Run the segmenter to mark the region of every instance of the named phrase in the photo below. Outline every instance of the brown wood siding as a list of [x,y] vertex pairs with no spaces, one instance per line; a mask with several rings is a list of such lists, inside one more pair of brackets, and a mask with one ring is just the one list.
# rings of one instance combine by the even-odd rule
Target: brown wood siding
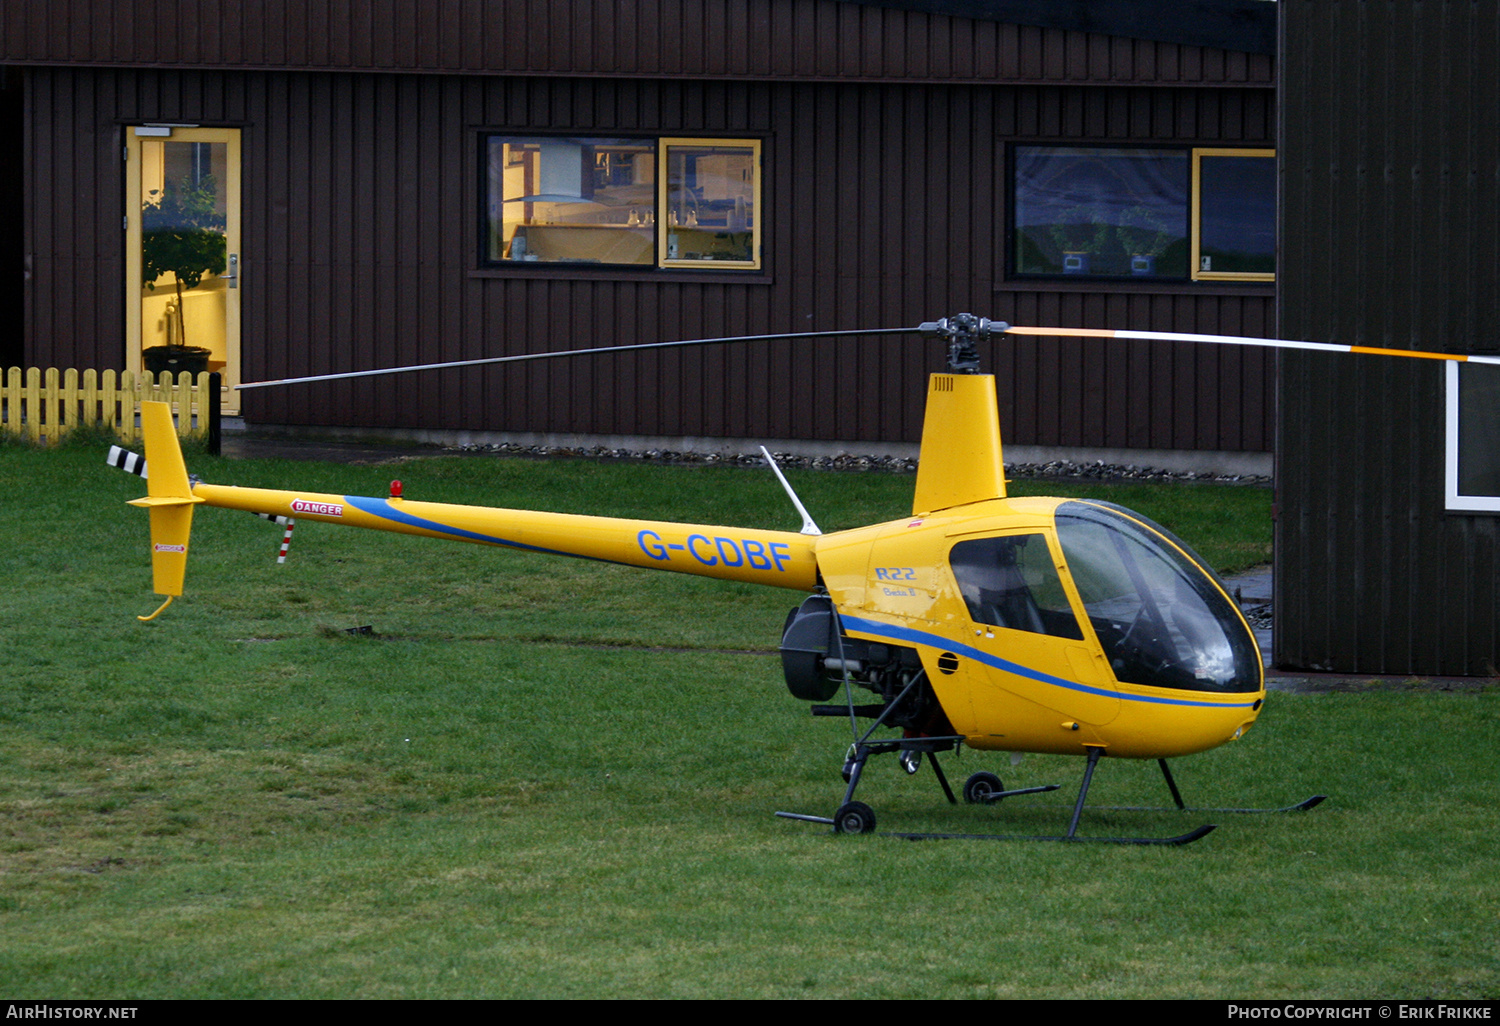
[[480,74],[904,81],[986,81],[1213,86],[1269,86],[1274,76],[1271,57],[1194,46],[823,0],[464,0],[436,3],[424,0],[143,0],[9,0],[0,7],[0,62],[235,69],[344,70]]
[[22,84],[24,72],[19,69],[0,67],[0,135],[13,141],[0,155],[0,240],[5,240],[0,245],[0,309],[8,314],[0,325],[0,366],[17,366],[23,360],[25,332],[25,308],[24,199],[27,189],[27,178],[23,160],[24,147],[15,147],[14,142],[25,137],[25,94]]
[[[38,271],[29,285],[29,356],[46,361],[117,367],[123,358],[119,124],[157,121],[236,125],[244,129],[243,351],[245,380],[666,339],[914,324],[966,310],[1018,323],[1259,334],[1271,327],[1270,289],[1005,281],[1006,145],[1021,140],[1267,142],[1271,105],[1261,90],[1086,90],[1069,87],[702,82],[356,74],[33,69],[29,74],[33,192],[27,222]],[[925,373],[942,365],[938,343],[872,338],[833,342],[785,342],[416,375],[246,394],[246,415],[259,422],[591,433],[917,441]],[[765,139],[766,274],[751,278],[587,272],[561,277],[477,269],[478,155],[480,132],[561,130],[749,134]],[[1263,354],[1150,343],[1015,340],[992,345],[1008,441],[1030,444],[1263,451],[1270,447],[1270,366]]]
[[[1500,37],[1500,13],[1493,5],[1407,2],[1335,3],[1283,0],[1285,57],[1280,153],[1283,180],[1280,330],[1284,337],[1425,350],[1495,352],[1500,346],[1500,254],[1493,227],[1500,218],[1500,128],[1484,112],[1500,108],[1500,80],[1492,53]],[[1280,364],[1275,659],[1279,665],[1354,673],[1493,675],[1500,662],[1500,576],[1495,563],[1500,517],[1444,510],[1444,370],[1424,362],[1287,353]]]
[[47,366],[120,367],[123,357],[124,274],[121,194],[121,138],[108,113],[114,108],[114,81],[90,75],[76,76],[31,72],[26,76],[23,171],[27,186],[23,241],[29,274],[25,283],[27,320],[23,356],[31,364],[44,352]]

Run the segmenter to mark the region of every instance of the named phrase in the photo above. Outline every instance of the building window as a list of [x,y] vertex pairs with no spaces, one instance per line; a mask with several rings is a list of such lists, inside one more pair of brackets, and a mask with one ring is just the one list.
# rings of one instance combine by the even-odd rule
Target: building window
[[1012,221],[1014,245],[1011,265],[1018,276],[1074,276],[1117,279],[1274,281],[1275,201],[1274,151],[1165,148],[1018,146],[1014,148]]
[[489,266],[561,264],[651,268],[759,269],[761,262],[760,141],[715,139],[530,137],[490,135],[483,140],[486,172],[484,262]]
[[759,181],[760,151],[758,142],[699,139],[662,139],[661,148],[665,173],[661,174],[658,207],[666,212],[667,223],[661,234],[659,259],[663,267],[688,267],[759,266]]
[[1193,150],[1193,277],[1197,280],[1274,281],[1276,248],[1276,174],[1274,150]]
[[1189,236],[1187,218],[1190,168],[1188,152],[1180,150],[1021,146],[1016,148],[1014,205],[1015,269],[1021,275],[1071,275],[1095,277],[1187,278]]
[[1447,364],[1447,383],[1446,508],[1457,511],[1500,512],[1500,365],[1453,361]]

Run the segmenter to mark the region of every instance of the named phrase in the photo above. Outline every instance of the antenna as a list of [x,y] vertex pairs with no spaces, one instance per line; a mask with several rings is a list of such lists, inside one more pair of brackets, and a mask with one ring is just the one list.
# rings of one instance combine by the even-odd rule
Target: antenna
[[762,445],[760,450],[775,475],[788,495],[791,501],[802,518],[803,523],[800,533],[806,535],[821,536],[821,532],[779,468],[772,454]]

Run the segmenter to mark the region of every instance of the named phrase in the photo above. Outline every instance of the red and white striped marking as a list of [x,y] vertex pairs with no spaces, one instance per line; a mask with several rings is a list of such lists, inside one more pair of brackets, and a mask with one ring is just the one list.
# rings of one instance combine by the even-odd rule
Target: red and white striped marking
[[283,538],[279,551],[277,562],[281,564],[285,563],[288,552],[295,520],[286,516],[255,512],[253,516],[270,521],[278,525],[284,525],[286,529]]
[[277,564],[284,564],[286,560],[290,544],[295,523],[294,519],[290,518],[285,518],[285,532],[281,544],[277,560]]

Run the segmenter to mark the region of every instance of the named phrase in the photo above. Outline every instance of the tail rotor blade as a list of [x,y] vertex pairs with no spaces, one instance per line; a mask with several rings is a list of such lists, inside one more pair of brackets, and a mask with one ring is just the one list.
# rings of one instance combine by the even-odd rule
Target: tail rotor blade
[[144,479],[148,479],[148,469],[145,457],[116,445],[111,445],[106,458],[106,464],[136,475]]

